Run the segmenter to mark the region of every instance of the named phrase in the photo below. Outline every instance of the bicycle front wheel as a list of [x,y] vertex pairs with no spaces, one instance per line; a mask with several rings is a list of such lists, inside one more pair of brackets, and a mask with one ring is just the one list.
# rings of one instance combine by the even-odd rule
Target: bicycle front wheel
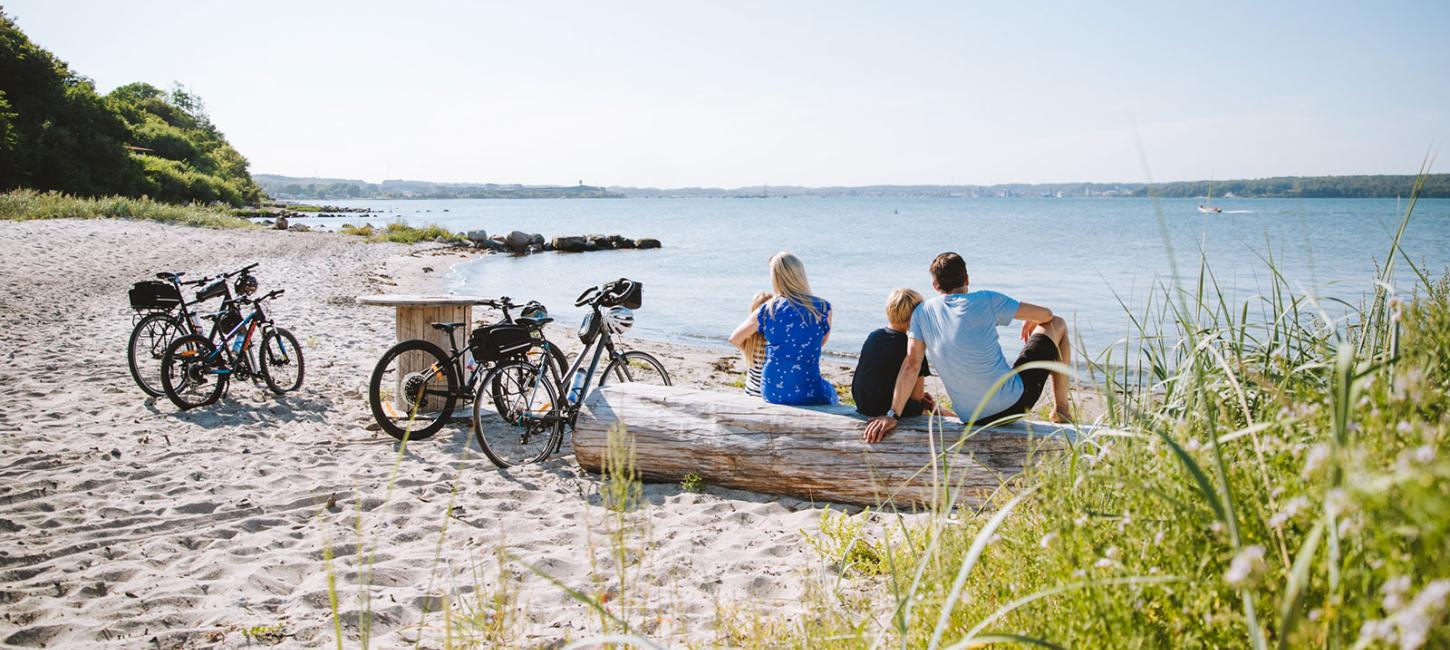
[[425,340],[410,340],[397,344],[386,352],[377,364],[369,382],[369,404],[376,421],[385,432],[399,440],[419,440],[431,437],[444,426],[454,410],[459,384],[455,367],[439,347]]
[[259,359],[261,373],[268,387],[278,395],[297,390],[302,386],[304,375],[304,359],[302,350],[294,335],[283,327],[267,331],[262,338]]
[[145,316],[133,329],[128,343],[128,366],[135,382],[148,396],[159,397],[165,395],[161,380],[161,360],[169,344],[183,334],[180,324],[180,320],[169,313],[159,312]]
[[662,363],[650,354],[635,350],[625,352],[611,359],[599,381],[600,388],[613,383],[637,383],[666,386],[671,385],[671,380]]
[[540,366],[521,361],[496,366],[480,384],[473,406],[473,424],[481,450],[499,468],[541,461],[550,454],[562,429],[557,387],[549,372]]
[[161,382],[166,395],[178,408],[189,409],[212,404],[219,398],[227,382],[229,372],[221,361],[213,355],[215,348],[207,338],[199,335],[188,335],[177,339],[168,346],[162,358]]

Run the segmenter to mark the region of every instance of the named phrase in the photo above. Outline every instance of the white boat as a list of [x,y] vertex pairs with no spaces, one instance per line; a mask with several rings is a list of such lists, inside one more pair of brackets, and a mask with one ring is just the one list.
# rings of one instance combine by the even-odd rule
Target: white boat
[[1198,209],[1200,213],[1213,213],[1215,214],[1222,213],[1222,209],[1212,205],[1212,188],[1213,182],[1211,178],[1208,187],[1207,205],[1203,204],[1199,204]]

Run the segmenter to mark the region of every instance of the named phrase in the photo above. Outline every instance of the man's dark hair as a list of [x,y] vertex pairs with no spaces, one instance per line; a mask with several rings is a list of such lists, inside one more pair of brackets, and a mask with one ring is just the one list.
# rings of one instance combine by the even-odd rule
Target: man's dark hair
[[946,252],[937,256],[930,265],[930,270],[938,289],[942,291],[948,291],[962,287],[967,283],[967,270],[963,258],[955,252]]

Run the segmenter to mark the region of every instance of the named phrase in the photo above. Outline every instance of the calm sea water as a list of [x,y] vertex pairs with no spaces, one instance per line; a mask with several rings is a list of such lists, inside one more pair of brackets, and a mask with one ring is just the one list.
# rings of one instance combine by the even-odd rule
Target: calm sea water
[[[721,343],[744,318],[753,293],[769,289],[767,261],[776,251],[791,250],[805,262],[814,291],[834,305],[835,323],[828,349],[854,354],[869,331],[884,324],[883,301],[894,287],[911,287],[932,296],[928,264],[940,251],[957,251],[967,259],[972,288],[999,290],[1020,300],[1048,306],[1075,326],[1092,353],[1127,334],[1131,324],[1119,301],[1138,306],[1154,283],[1173,282],[1173,258],[1184,282],[1196,281],[1201,252],[1223,288],[1239,300],[1255,296],[1266,283],[1264,259],[1271,255],[1280,271],[1303,290],[1356,303],[1371,288],[1377,260],[1384,259],[1399,219],[1396,200],[1228,200],[1221,215],[1199,214],[1196,200],[1163,200],[1161,223],[1148,199],[1067,199],[791,198],[785,199],[451,200],[343,202],[383,211],[378,214],[325,221],[382,224],[399,219],[414,225],[435,223],[456,231],[479,228],[498,235],[516,229],[552,236],[597,233],[659,238],[663,249],[483,258],[458,265],[447,280],[454,292],[542,300],[560,322],[574,323],[584,314],[571,303],[583,288],[623,276],[643,282],[646,288],[636,327],[641,336]],[[1437,276],[1450,266],[1450,200],[1421,200],[1402,244],[1410,258]],[[1412,273],[1402,261],[1397,283],[1407,291],[1414,285]],[[1015,354],[1015,330],[1002,329],[1003,342]]]

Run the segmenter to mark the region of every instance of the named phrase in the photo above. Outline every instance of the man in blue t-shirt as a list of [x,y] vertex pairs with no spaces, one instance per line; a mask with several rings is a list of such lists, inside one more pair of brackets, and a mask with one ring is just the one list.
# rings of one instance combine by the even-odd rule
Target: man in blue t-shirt
[[[954,252],[937,255],[931,266],[934,287],[941,295],[919,305],[912,315],[906,359],[902,363],[896,382],[891,409],[868,423],[863,439],[876,443],[894,428],[908,400],[925,357],[940,377],[956,411],[965,424],[972,421],[985,423],[1028,412],[1037,401],[1050,376],[1055,401],[1054,422],[1070,421],[1066,375],[1039,367],[1012,374],[1014,368],[1033,361],[1049,361],[1070,364],[1070,348],[1065,321],[1047,308],[1025,303],[993,291],[968,291],[969,280],[964,260]],[[1015,320],[1023,321],[1021,335],[1025,345],[1015,363],[1008,365],[995,330]]]

